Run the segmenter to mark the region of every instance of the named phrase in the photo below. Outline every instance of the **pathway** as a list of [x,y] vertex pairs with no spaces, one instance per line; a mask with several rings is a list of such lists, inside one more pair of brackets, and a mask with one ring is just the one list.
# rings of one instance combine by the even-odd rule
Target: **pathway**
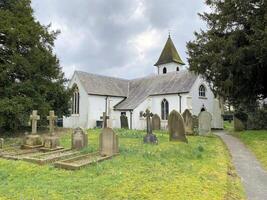
[[245,188],[245,191],[249,200],[267,200],[267,172],[264,170],[259,162],[251,152],[245,146],[240,140],[232,136],[227,134],[223,131],[218,131],[214,133],[221,137],[229,149],[232,156],[232,160],[239,176],[240,176],[242,182]]

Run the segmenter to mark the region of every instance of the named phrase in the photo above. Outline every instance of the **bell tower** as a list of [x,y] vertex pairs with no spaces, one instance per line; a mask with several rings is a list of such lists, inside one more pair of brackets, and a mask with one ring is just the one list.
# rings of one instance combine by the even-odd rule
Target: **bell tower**
[[155,66],[158,68],[158,74],[165,74],[171,72],[179,71],[183,67],[184,63],[181,59],[176,49],[170,36],[170,34],[164,47],[158,60],[154,65]]

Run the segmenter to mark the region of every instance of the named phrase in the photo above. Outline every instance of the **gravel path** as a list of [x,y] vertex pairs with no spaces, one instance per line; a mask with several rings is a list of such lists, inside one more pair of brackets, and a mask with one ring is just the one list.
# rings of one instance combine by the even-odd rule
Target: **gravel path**
[[240,140],[232,136],[227,134],[223,131],[218,131],[214,133],[221,137],[229,149],[232,156],[232,160],[239,176],[240,176],[242,183],[243,183],[248,200],[267,200],[267,172],[263,168],[259,162],[251,152],[245,146]]

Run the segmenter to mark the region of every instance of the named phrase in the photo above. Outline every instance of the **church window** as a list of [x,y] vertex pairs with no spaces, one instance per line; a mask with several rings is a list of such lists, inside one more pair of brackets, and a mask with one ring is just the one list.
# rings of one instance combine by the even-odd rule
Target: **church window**
[[169,104],[167,100],[166,99],[163,99],[162,103],[161,101],[161,116],[162,120],[167,120],[168,119],[169,109]]
[[178,68],[177,66],[176,71],[179,71],[179,67]]
[[206,90],[204,86],[202,85],[200,85],[199,90],[199,96],[201,97],[205,97],[206,95]]
[[167,68],[165,66],[163,69],[163,74],[166,74],[167,72]]
[[74,87],[74,92],[72,98],[72,114],[79,114],[79,106],[80,96],[79,91],[77,86]]

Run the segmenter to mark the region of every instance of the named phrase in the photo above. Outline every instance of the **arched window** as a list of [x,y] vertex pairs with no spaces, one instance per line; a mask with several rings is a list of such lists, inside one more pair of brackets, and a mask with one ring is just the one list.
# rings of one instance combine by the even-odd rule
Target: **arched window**
[[163,69],[163,74],[166,74],[167,72],[167,68],[165,66]]
[[178,68],[177,66],[176,71],[179,71],[179,67]]
[[206,95],[206,90],[204,86],[205,85],[200,85],[199,90],[199,96],[201,97],[205,97]]
[[161,116],[162,120],[167,120],[168,119],[169,109],[169,104],[167,100],[166,99],[163,99],[162,103],[161,101]]
[[79,114],[79,101],[80,99],[79,90],[76,84],[74,87],[74,92],[72,98],[72,114]]

